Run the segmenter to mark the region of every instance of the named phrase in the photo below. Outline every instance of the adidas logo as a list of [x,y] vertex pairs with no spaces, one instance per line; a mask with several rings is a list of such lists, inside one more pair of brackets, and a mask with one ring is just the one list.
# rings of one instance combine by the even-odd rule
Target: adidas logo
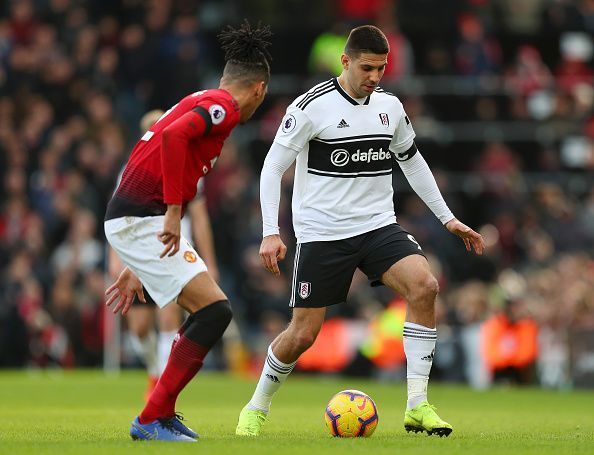
[[421,360],[429,361],[433,361],[434,357],[434,351],[432,351],[429,355],[422,357]]
[[273,382],[278,383],[280,383],[280,381],[277,376],[269,374],[264,375]]
[[337,126],[337,128],[343,128],[350,127],[350,125],[343,119],[342,119]]

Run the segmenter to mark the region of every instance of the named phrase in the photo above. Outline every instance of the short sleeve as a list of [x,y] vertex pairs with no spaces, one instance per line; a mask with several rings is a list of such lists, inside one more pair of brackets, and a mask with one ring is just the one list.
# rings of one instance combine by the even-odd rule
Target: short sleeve
[[311,121],[307,115],[300,109],[290,105],[287,109],[285,116],[283,118],[276,135],[274,142],[278,143],[299,153],[309,142],[313,136],[313,126]]
[[412,124],[410,120],[406,114],[404,110],[402,110],[402,114],[389,147],[392,152],[397,153],[405,151],[409,149],[413,143],[416,135],[413,129]]

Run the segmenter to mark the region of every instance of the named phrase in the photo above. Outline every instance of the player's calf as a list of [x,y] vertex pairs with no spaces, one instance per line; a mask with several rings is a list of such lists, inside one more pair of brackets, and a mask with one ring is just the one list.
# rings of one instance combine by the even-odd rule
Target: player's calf
[[221,337],[230,322],[232,314],[229,302],[225,299],[211,304],[190,315],[187,319],[178,333],[167,364],[155,389],[140,416],[140,421],[144,423],[152,422],[158,419],[169,419],[176,414],[176,400],[180,393],[191,379],[196,375],[202,366],[205,357],[212,347]]

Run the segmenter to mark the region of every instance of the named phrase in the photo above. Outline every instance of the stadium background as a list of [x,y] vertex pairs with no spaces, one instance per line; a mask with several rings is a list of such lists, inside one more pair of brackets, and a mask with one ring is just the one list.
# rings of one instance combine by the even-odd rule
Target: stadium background
[[[258,189],[259,170],[286,106],[294,97],[330,75],[346,30],[355,25],[374,22],[389,35],[392,61],[381,86],[400,96],[417,132],[417,144],[430,165],[451,208],[460,219],[481,231],[488,243],[487,255],[480,258],[465,254],[462,243],[445,231],[395,170],[396,206],[399,222],[414,234],[429,255],[442,289],[438,304],[439,342],[433,376],[485,388],[494,380],[539,384],[547,387],[594,386],[594,69],[593,62],[594,4],[593,0],[375,0],[297,1],[166,0],[142,1],[21,0],[1,2],[0,23],[0,367],[98,367],[104,364],[104,347],[117,338],[112,316],[103,309],[105,242],[102,231],[104,209],[119,170],[140,133],[137,126],[143,113],[154,108],[166,109],[190,91],[217,86],[223,59],[215,37],[223,25],[260,20],[273,26],[273,75],[268,96],[252,122],[238,129],[206,182],[206,195],[214,233],[222,284],[234,307],[238,330],[227,334],[225,347],[211,356],[209,368],[255,371],[267,344],[286,324],[291,255],[284,261],[281,279],[270,276],[260,265],[257,253],[261,237]],[[361,276],[355,278],[348,304],[334,309],[316,352],[304,360],[301,369],[403,378],[398,331],[402,321],[402,308],[387,289],[371,290]],[[284,178],[280,223],[289,246],[292,242],[289,206],[291,173]],[[125,326],[119,353],[123,367],[139,366],[126,340]]]

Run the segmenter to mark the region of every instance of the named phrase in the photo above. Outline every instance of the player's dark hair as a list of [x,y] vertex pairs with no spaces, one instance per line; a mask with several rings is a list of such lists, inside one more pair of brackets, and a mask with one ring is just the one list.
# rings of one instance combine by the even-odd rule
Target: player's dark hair
[[372,25],[363,25],[353,29],[350,33],[345,46],[345,54],[353,58],[357,58],[362,53],[385,54],[389,53],[389,44],[387,39],[383,32],[378,28]]
[[234,28],[228,25],[218,36],[225,54],[225,60],[226,64],[223,73],[223,78],[231,81],[250,84],[259,80],[263,80],[268,83],[270,76],[270,66],[271,56],[268,50],[270,43],[268,40],[272,35],[269,26],[263,26],[259,23],[254,29],[246,19],[239,28]]

